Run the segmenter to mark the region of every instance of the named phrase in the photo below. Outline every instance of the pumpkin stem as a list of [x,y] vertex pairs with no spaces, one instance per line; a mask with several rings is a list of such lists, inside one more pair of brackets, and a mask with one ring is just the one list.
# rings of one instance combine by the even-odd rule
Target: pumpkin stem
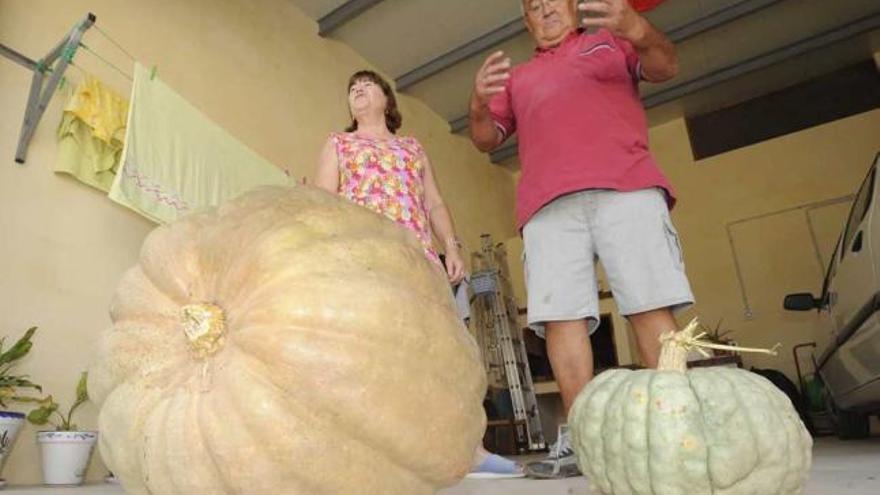
[[185,334],[189,342],[192,354],[198,359],[204,359],[213,355],[222,347],[225,339],[225,315],[222,309],[216,305],[207,303],[185,305],[181,309],[181,323]]
[[660,338],[662,343],[661,354],[659,359],[658,370],[675,370],[683,372],[687,370],[687,355],[690,350],[696,350],[708,358],[710,354],[704,349],[711,349],[726,350],[736,352],[744,352],[761,353],[776,356],[781,344],[778,343],[770,349],[750,348],[718,344],[705,340],[706,333],[694,334],[699,325],[696,317],[682,330],[665,332]]

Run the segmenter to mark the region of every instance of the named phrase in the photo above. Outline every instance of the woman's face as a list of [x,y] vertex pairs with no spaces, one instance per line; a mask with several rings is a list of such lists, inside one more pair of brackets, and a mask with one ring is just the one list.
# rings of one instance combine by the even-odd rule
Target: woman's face
[[351,113],[354,115],[372,111],[384,114],[387,104],[387,99],[380,86],[368,78],[360,78],[351,87],[349,91],[349,104]]

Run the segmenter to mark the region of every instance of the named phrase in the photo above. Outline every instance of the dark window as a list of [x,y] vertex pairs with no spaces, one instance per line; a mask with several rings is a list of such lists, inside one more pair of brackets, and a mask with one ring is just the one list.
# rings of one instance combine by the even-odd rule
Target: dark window
[[880,108],[880,75],[874,62],[870,60],[758,98],[687,119],[687,126],[694,159],[699,160],[853,115]]
[[845,230],[843,244],[841,259],[844,257],[846,252],[850,247],[854,236],[870,208],[872,202],[876,169],[872,168],[865,180],[861,186],[852,206]]

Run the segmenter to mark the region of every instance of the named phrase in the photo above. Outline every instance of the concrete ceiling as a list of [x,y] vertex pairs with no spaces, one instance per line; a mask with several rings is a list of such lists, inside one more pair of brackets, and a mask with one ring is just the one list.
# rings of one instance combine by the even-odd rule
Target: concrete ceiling
[[[675,80],[659,85],[642,84],[641,93],[652,124],[721,108],[869,59],[880,49],[880,0],[668,0],[646,16],[676,42],[682,70]],[[291,0],[318,23],[320,34],[345,42],[396,81],[399,90],[419,98],[450,122],[452,133],[466,130],[467,103],[477,69],[488,54],[501,48],[517,63],[527,60],[533,52],[533,42],[522,24],[519,0]],[[493,160],[516,167],[516,148],[510,144],[493,153]]]

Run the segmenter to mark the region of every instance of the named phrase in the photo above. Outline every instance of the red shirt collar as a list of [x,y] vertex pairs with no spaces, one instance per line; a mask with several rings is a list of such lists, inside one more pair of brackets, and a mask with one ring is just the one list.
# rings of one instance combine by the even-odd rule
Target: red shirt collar
[[539,55],[546,53],[552,53],[559,48],[571,42],[582,34],[583,34],[584,30],[583,28],[577,28],[571,32],[557,45],[545,48],[537,47],[535,49],[535,53]]

